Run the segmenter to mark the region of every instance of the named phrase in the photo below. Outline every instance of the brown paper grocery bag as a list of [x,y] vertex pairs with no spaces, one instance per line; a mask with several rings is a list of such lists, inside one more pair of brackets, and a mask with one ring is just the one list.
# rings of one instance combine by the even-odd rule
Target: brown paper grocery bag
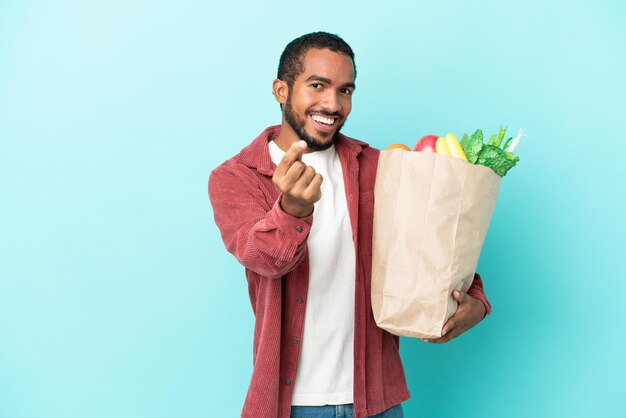
[[460,159],[430,152],[412,152],[396,149],[380,152],[375,189],[375,203],[373,233],[372,308],[378,326],[396,335],[424,338],[440,338],[443,325],[456,310],[457,302],[450,296],[453,290],[467,291],[472,282],[483,243],[495,205],[501,178],[489,168],[472,164]]

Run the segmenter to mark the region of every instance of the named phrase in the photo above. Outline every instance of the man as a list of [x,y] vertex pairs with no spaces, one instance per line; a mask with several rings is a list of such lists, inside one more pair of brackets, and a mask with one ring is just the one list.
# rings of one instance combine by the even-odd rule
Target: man
[[[398,349],[399,339],[376,326],[370,304],[373,192],[379,151],[339,133],[351,110],[356,74],[353,50],[338,36],[316,31],[288,43],[280,59],[277,78],[273,83],[273,93],[282,110],[282,124],[268,128],[247,147],[212,172],[209,181],[209,193],[216,221],[227,249],[245,266],[250,298],[255,317],[253,374],[242,413],[243,418],[330,417],[344,416],[393,418],[402,416],[401,403],[409,397]],[[431,342],[445,342],[477,324],[491,309],[483,292],[481,278],[477,275],[467,294],[454,293],[460,306],[444,327],[442,337]]]

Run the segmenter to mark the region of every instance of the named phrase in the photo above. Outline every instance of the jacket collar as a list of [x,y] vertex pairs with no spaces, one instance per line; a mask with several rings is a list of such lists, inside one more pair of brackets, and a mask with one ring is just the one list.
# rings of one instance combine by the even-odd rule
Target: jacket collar
[[[277,166],[271,162],[271,158],[269,153],[268,142],[277,137],[281,127],[280,125],[274,125],[267,128],[250,144],[241,151],[235,158],[239,162],[251,168],[255,168],[260,173],[264,175],[272,176]],[[348,137],[340,133],[335,143],[335,147],[341,158],[344,157],[355,157],[365,148],[369,146],[367,143]]]

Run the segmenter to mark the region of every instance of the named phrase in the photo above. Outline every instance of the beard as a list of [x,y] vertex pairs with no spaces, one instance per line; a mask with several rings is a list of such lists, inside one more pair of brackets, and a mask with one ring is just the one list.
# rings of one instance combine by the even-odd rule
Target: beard
[[[305,126],[306,120],[299,117],[293,110],[291,103],[291,94],[289,94],[284,107],[284,112],[283,112],[285,119],[300,139],[305,141],[309,149],[313,151],[320,151],[328,149],[336,142],[339,133],[345,122],[338,126],[331,140],[327,142],[323,142],[308,134],[305,130]],[[316,113],[327,116],[338,116],[337,113],[332,113],[325,111],[315,111],[307,110],[305,113],[305,118],[312,113]]]

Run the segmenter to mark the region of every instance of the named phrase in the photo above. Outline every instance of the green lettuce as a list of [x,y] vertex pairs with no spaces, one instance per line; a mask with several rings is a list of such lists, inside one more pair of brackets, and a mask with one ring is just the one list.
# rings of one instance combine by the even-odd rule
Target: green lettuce
[[509,170],[516,165],[520,158],[513,156],[513,151],[523,134],[521,129],[515,139],[509,138],[503,143],[507,128],[500,128],[499,132],[491,136],[487,144],[483,144],[483,132],[479,129],[467,140],[462,141],[462,147],[469,162],[490,168],[501,177],[504,177]]
[[470,163],[475,164],[478,158],[479,153],[483,147],[483,135],[482,131],[478,128],[471,136],[467,142],[463,149],[467,158]]
[[515,166],[519,158],[514,159],[510,159],[506,152],[500,148],[492,145],[484,145],[479,154],[476,163],[492,169],[497,174],[502,177],[513,167]]

